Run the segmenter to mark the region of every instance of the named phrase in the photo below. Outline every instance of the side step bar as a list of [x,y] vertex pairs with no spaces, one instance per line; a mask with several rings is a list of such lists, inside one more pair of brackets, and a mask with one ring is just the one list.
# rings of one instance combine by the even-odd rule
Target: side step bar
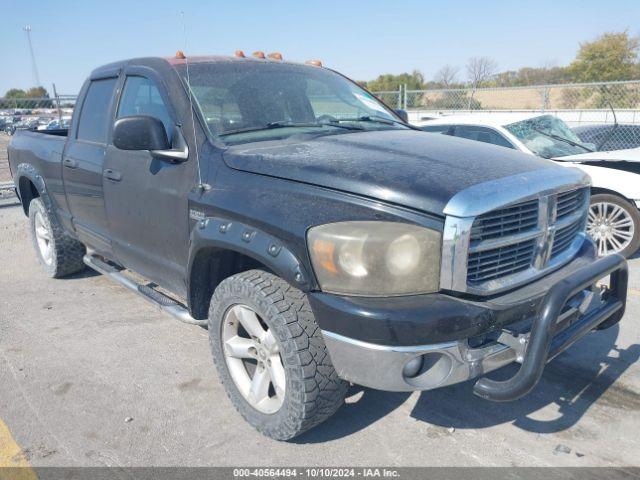
[[198,320],[193,318],[189,313],[187,308],[180,303],[149,286],[138,283],[124,275],[117,269],[93,255],[86,254],[83,258],[83,262],[89,267],[102,274],[107,276],[118,283],[139,295],[151,303],[155,305],[162,311],[185,323],[206,327],[209,321],[205,320]]

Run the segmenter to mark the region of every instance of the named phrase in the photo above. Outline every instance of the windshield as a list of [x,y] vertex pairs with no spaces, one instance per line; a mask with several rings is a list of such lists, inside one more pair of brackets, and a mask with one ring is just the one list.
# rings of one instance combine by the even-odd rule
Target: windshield
[[359,130],[403,128],[391,111],[369,93],[336,73],[319,67],[252,61],[231,61],[210,63],[194,63],[189,65],[189,82],[185,65],[177,68],[185,83],[189,84],[210,134],[229,144],[286,138],[293,135],[308,134],[318,135],[348,133]]
[[504,127],[521,141],[536,155],[546,158],[551,158],[584,153],[591,151],[587,146],[583,146],[583,144],[579,138],[563,121],[556,117],[551,115],[545,115],[507,125]]

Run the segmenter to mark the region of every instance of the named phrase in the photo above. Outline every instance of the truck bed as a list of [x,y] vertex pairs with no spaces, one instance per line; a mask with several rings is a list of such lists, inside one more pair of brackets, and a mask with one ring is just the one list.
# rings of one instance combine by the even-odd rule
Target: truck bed
[[7,149],[9,166],[11,175],[15,175],[18,165],[22,163],[26,163],[33,166],[53,181],[53,185],[61,181],[61,160],[67,138],[67,130],[43,130],[39,131],[35,130],[17,130],[13,136],[10,144]]

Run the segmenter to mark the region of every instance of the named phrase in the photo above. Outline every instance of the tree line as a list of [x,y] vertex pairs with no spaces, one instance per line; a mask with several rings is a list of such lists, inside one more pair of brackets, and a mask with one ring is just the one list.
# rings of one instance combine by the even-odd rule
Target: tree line
[[4,97],[0,98],[0,108],[16,108],[21,109],[44,108],[50,108],[53,106],[53,102],[50,98],[48,91],[43,86],[38,86],[26,90],[14,88],[9,90],[5,93]]
[[471,57],[463,69],[454,65],[444,65],[428,80],[420,70],[414,70],[410,73],[380,75],[374,80],[357,82],[372,91],[388,91],[397,90],[401,84],[410,90],[466,88],[473,90],[483,87],[506,87],[551,84],[597,82],[640,79],[640,64],[638,55],[640,37],[632,36],[626,31],[605,33],[592,41],[581,43],[574,59],[568,66],[525,67],[512,71],[499,71],[499,65],[492,57]]

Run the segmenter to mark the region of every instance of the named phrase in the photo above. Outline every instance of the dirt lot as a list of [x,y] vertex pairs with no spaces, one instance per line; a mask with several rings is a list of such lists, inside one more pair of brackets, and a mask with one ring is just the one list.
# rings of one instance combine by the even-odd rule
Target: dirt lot
[[[27,222],[19,206],[0,206],[0,434],[5,424],[19,450],[10,457],[38,466],[52,466],[293,465],[380,465],[555,466],[638,465],[640,448],[640,322],[640,260],[631,260],[631,286],[628,311],[621,325],[589,336],[548,365],[541,383],[528,398],[509,404],[493,404],[471,395],[471,382],[431,392],[408,394],[386,393],[354,387],[346,404],[333,419],[291,443],[280,443],[264,438],[243,422],[227,399],[211,362],[206,331],[163,315],[145,301],[91,271],[65,280],[47,279],[38,268],[26,230]],[[496,376],[512,374],[515,368],[507,367]],[[0,460],[5,448],[0,437]]]

